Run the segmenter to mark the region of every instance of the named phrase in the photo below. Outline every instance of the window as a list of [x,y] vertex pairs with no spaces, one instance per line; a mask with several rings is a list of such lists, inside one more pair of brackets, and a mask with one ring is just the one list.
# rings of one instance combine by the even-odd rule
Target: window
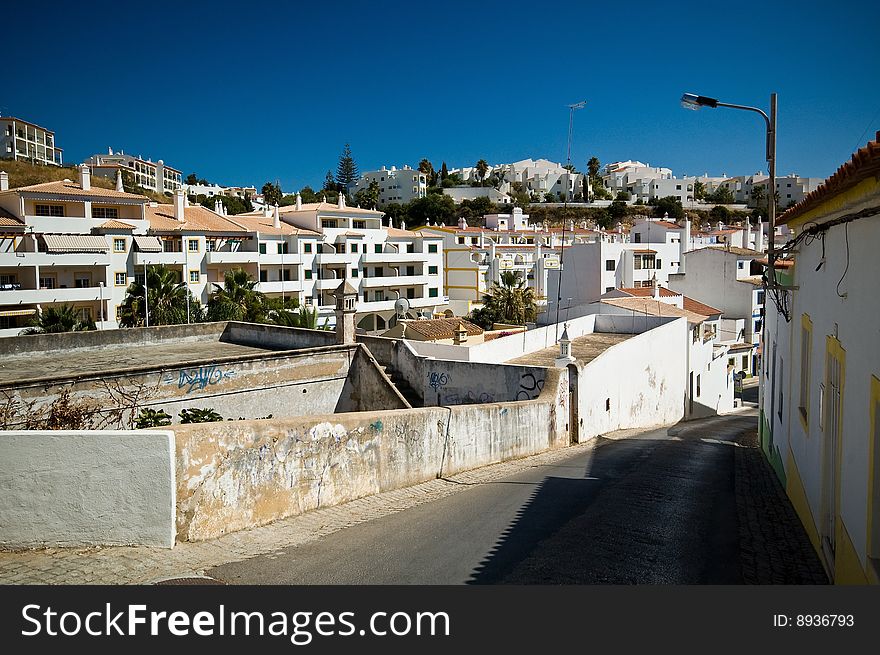
[[801,322],[801,357],[799,409],[805,431],[809,435],[809,414],[811,362],[812,332],[812,325],[811,320],[807,314],[803,314]]
[[779,383],[778,408],[778,419],[782,420],[784,400],[784,360],[780,355],[779,360],[778,379]]
[[385,299],[385,295],[383,290],[379,290],[375,291],[374,296],[375,301],[379,302],[383,302]]
[[357,268],[353,268],[352,271],[352,276],[353,278],[357,278],[359,275],[359,271]]
[[470,241],[472,245],[477,245],[479,241],[478,237],[471,237]]
[[265,269],[261,269],[259,275],[260,282],[267,282],[268,280],[268,271]]
[[74,283],[75,288],[87,288],[91,287],[91,277],[89,273],[74,273]]
[[207,241],[206,239],[206,251],[208,252],[212,252],[216,251],[217,247],[217,243],[216,240],[212,239],[208,239]]
[[354,220],[353,223],[353,228],[356,229],[366,229],[366,221],[362,220]]
[[288,244],[285,242],[280,242],[276,244],[278,254],[288,254]]
[[38,204],[35,208],[36,216],[40,216],[63,217],[65,214],[63,205],[46,205]]
[[321,223],[322,228],[336,228],[337,226],[337,221],[333,219],[323,219],[322,218]]
[[197,270],[190,270],[189,273],[189,282],[192,283],[198,283],[200,279],[200,272]]
[[126,250],[126,238],[113,238],[113,246],[114,252],[119,253],[124,253]]
[[50,274],[52,275],[40,276],[39,281],[39,289],[56,289],[56,279],[54,274]]
[[416,275],[415,268],[415,266],[409,265],[406,268],[406,275],[408,276],[412,276]]
[[[309,295],[305,297],[305,306],[309,306],[313,305],[313,296]],[[311,271],[307,271],[308,274]]]
[[126,286],[126,272],[115,272],[114,277],[114,282],[115,286]]
[[304,253],[312,253],[312,244],[313,243],[308,242],[304,243]]
[[605,291],[606,293],[614,290],[615,287],[611,286],[613,287],[606,287]]
[[415,251],[415,244],[411,243],[407,243],[406,246],[406,252],[409,253],[414,253]]
[[358,245],[357,243],[354,243],[350,244],[350,252],[353,253],[357,253],[358,251]]
[[92,207],[92,217],[98,219],[118,219],[118,209],[114,207]]
[[307,281],[312,279],[312,270],[308,269],[307,268],[304,272],[304,277]]
[[749,371],[748,360],[748,355],[744,355],[743,357],[742,355],[742,369],[745,371]]
[[436,266],[430,266],[429,265],[428,270],[429,275],[437,275],[438,273],[438,267]]
[[465,237],[458,237],[457,239],[457,243],[460,245],[464,245],[465,243]]
[[641,243],[641,235],[640,233],[636,233],[634,236],[634,243]]
[[413,288],[407,288],[406,295],[407,299],[414,299],[415,297],[415,289]]
[[756,303],[759,305],[763,306],[764,304],[765,296],[765,292],[762,290],[757,292],[757,298]]
[[258,247],[259,253],[265,255],[267,251],[267,248],[266,243],[260,243]]
[[614,260],[608,259],[610,260],[606,260],[605,265],[605,270],[608,271],[614,271],[616,266],[616,264]]
[[735,358],[729,358],[728,361],[728,366],[734,368],[735,368]]
[[429,244],[428,247],[428,253],[436,253],[438,252],[438,248],[437,244]]
[[384,275],[384,268],[382,267],[375,267],[374,269],[374,273],[373,277],[383,277]]
[[82,322],[88,322],[92,320],[92,313],[90,307],[78,307],[75,308],[77,319]]
[[188,239],[188,252],[199,252],[199,241],[196,239]]
[[383,252],[383,248],[382,244],[375,244],[374,248],[374,252],[377,254],[381,254]]
[[281,277],[285,282],[287,281],[291,281],[291,270],[286,268],[282,269],[282,273]]
[[430,298],[434,298],[438,297],[438,288],[429,288],[429,296]]
[[696,397],[700,397],[701,393],[701,375],[698,374],[696,377]]

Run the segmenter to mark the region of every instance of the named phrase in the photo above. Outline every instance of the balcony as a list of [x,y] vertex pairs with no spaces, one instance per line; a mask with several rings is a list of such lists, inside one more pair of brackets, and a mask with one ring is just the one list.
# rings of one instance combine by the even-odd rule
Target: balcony
[[32,267],[77,266],[81,267],[98,266],[108,266],[110,262],[110,255],[106,253],[64,253],[52,254],[41,252],[11,253],[5,252],[0,254],[0,266],[7,267]]
[[238,251],[234,252],[226,251],[210,251],[205,254],[207,264],[255,264],[259,261],[262,261],[262,254],[252,251]]
[[341,264],[356,263],[358,259],[359,253],[320,253],[315,256],[315,261],[319,264]]
[[189,262],[187,262],[187,257],[188,253],[182,252],[134,252],[134,266],[163,264],[166,265],[183,265],[188,263],[192,265],[200,261],[201,257],[201,253],[189,253]]
[[362,262],[366,264],[375,263],[410,263],[427,260],[429,256],[427,253],[417,252],[411,253],[389,252],[381,253],[365,253],[361,255]]
[[[318,279],[314,280],[314,285],[315,289],[320,290],[334,290],[338,288],[344,279],[340,277],[341,278],[330,278]],[[354,283],[351,280],[350,283]]]
[[410,276],[404,275],[399,276],[375,277],[362,278],[362,286],[369,288],[383,287],[416,286],[426,284],[432,281],[432,276],[435,282],[439,279],[437,276],[419,275],[414,275]]
[[304,287],[303,282],[298,280],[287,281],[261,282],[257,285],[256,290],[263,293],[268,294],[295,293],[303,292]]
[[[359,300],[357,303],[357,312],[369,312],[392,311],[395,309],[395,304],[397,297],[392,299],[381,301],[365,301]],[[409,303],[411,308],[417,308],[432,307],[448,303],[448,297],[437,297],[433,298],[427,297],[421,297],[419,298],[405,298]]]
[[109,299],[114,291],[106,288],[94,287],[82,288],[31,289],[0,290],[0,305],[66,303],[93,301],[99,300],[103,290],[103,299]]
[[297,266],[302,263],[302,256],[299,254],[288,254],[268,253],[266,254],[258,254],[258,261],[260,265],[264,266],[268,265]]

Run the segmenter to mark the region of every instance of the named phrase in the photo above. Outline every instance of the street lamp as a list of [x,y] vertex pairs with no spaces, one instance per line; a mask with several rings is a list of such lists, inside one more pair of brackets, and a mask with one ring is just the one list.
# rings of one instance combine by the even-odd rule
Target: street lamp
[[[567,164],[565,177],[566,183],[564,206],[564,210],[567,209],[567,203],[570,195],[571,155],[571,147],[573,128],[573,117],[576,110],[583,109],[586,105],[588,101],[584,100],[579,102],[567,105],[570,110],[567,149]],[[564,211],[561,236],[559,269],[558,292],[555,321],[555,336],[557,342],[558,340],[559,305],[561,301],[561,297],[563,266],[565,243],[565,228],[566,220]]]
[[768,209],[768,286],[772,288],[775,284],[775,259],[774,242],[776,207],[776,130],[777,108],[777,93],[770,93],[770,116],[759,108],[721,102],[714,98],[688,93],[684,93],[681,99],[681,104],[684,108],[695,111],[705,107],[713,108],[724,107],[749,111],[760,114],[764,119],[766,126],[766,149],[765,156],[768,163],[769,180]]

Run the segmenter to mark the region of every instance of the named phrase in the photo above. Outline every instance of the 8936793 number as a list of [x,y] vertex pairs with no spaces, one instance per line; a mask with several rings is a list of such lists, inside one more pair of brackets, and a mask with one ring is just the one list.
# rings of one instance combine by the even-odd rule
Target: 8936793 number
[[773,623],[774,627],[854,627],[854,615],[850,614],[798,614],[793,616],[782,614],[777,614],[773,616]]

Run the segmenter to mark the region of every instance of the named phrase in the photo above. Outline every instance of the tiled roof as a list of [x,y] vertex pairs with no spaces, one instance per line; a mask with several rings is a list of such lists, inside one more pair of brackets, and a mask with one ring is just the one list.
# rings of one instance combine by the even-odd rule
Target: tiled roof
[[[790,259],[779,259],[777,258],[774,263],[775,268],[780,269],[789,268],[794,266],[795,262]],[[760,264],[764,266],[769,266],[769,262],[767,256],[766,258],[755,260],[755,261]]]
[[841,193],[872,177],[880,177],[880,132],[877,132],[874,140],[867,143],[865,147],[861,148],[852,156],[851,160],[840,166],[837,171],[815,190],[811,192],[800,202],[782,214],[777,220],[777,224],[785,224],[812,210],[825,200]]
[[14,215],[1,207],[0,208],[0,226],[13,227],[24,227],[24,222],[19,219]]
[[279,208],[279,213],[291,213],[321,211],[336,211],[350,213],[370,214],[371,216],[378,217],[384,215],[383,212],[376,210],[370,210],[347,206],[340,209],[336,203],[322,202],[316,203],[301,203],[301,209],[297,210],[295,205],[287,205]]
[[146,214],[150,224],[150,229],[154,231],[197,231],[231,233],[238,232],[244,234],[247,230],[235,223],[201,206],[189,206],[184,209],[185,221],[180,222],[175,219],[173,205],[158,205],[154,207],[147,205]]
[[121,221],[115,220],[108,220],[100,225],[98,229],[105,229],[128,230],[134,230],[135,226],[129,224]]
[[669,221],[660,220],[656,221],[651,221],[651,224],[655,224],[664,227],[668,229],[683,229],[683,227],[675,223]]
[[414,238],[420,235],[415,232],[392,227],[386,227],[387,233],[389,237],[398,237],[396,238],[405,237]]
[[[635,288],[621,288],[617,290],[627,293],[632,296],[639,297],[653,297],[653,287],[637,287]],[[671,290],[661,286],[659,289],[659,295],[662,297],[676,297],[682,295]]]
[[685,317],[690,323],[697,324],[706,320],[707,316],[683,309],[677,307],[673,305],[650,298],[630,297],[614,298],[602,299],[598,302],[630,310],[636,313],[654,316],[664,316]]
[[705,316],[719,315],[723,313],[722,310],[712,307],[687,296],[683,296],[683,309]]
[[247,230],[269,235],[296,235],[300,234],[305,235],[319,236],[319,233],[308,229],[294,227],[283,221],[280,222],[280,227],[274,227],[274,218],[271,216],[266,217],[261,214],[257,215],[247,214],[249,215],[236,215],[228,217],[229,221],[241,226]]
[[634,253],[641,254],[656,254],[657,250],[647,249],[636,249],[635,248]]
[[93,186],[88,190],[83,190],[78,183],[67,181],[53,181],[12,189],[8,192],[21,192],[88,197],[96,197],[131,200],[149,200],[145,196],[118,191],[101,187]]
[[688,252],[696,252],[704,250],[712,250],[732,254],[739,256],[749,256],[758,258],[764,255],[764,253],[754,250],[733,246],[717,245],[700,248]]
[[440,318],[442,319],[410,320],[405,322],[406,331],[413,331],[429,339],[442,339],[453,338],[460,323],[464,326],[469,336],[477,336],[483,334],[484,330],[478,326],[462,318]]

